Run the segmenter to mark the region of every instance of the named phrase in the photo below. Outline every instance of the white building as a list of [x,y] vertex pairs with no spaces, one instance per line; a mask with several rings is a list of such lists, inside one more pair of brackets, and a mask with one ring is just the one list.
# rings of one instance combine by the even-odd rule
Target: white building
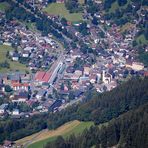
[[15,109],[12,111],[12,115],[19,115],[20,114],[19,109]]
[[0,114],[4,114],[8,106],[8,104],[2,104],[0,107]]
[[103,69],[102,76],[102,80],[105,84],[109,84],[110,83],[112,79],[112,75],[108,73],[106,73]]

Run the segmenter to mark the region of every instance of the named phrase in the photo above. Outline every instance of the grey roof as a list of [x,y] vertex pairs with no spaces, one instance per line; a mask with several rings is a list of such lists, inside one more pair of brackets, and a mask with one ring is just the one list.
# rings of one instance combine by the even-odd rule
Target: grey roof
[[4,105],[3,103],[0,107],[1,110],[5,110],[8,106],[8,104],[6,102]]

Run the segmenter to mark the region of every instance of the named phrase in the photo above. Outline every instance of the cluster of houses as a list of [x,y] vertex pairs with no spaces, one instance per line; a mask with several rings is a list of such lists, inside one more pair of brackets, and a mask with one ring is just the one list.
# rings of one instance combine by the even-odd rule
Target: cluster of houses
[[[48,81],[40,85],[38,82],[41,80],[37,78],[43,77],[41,76],[41,72],[37,77],[37,74],[27,74],[24,72],[16,72],[12,73],[6,74],[1,74],[0,77],[0,99],[8,98],[7,99],[7,101],[0,105],[0,115],[1,117],[10,116],[14,118],[27,117],[43,112],[54,111],[63,103],[64,103],[64,100],[62,99],[52,98],[52,97],[48,95],[51,94],[50,89],[48,91],[49,85]],[[27,111],[22,111],[20,105],[24,104],[31,108],[31,109],[28,113],[28,109]],[[12,107],[10,110],[10,106],[12,106],[12,104],[17,104],[17,106],[12,109]],[[12,89],[8,91],[7,89],[8,86]]]
[[[31,70],[46,69],[48,69],[55,60],[58,55],[57,51],[58,51],[59,46],[57,42],[50,37],[45,37],[41,36],[41,34],[37,32],[33,32],[27,29],[26,26],[14,20],[9,22],[5,19],[5,15],[2,13],[0,13],[1,17],[0,21],[2,24],[1,26],[2,28],[0,32],[0,44],[14,47],[14,50],[13,51],[9,51],[9,58],[10,58],[14,61],[18,61],[24,64]],[[17,48],[16,50],[15,48],[16,46]]]

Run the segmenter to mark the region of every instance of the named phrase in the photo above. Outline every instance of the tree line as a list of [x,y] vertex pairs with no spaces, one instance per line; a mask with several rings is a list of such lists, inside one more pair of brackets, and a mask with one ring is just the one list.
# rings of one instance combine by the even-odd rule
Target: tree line
[[140,79],[142,78],[134,78],[109,92],[106,92],[102,94],[97,93],[91,94],[90,99],[86,99],[88,100],[79,105],[75,105],[56,114],[53,115],[55,116],[50,116],[50,122],[48,123],[48,127],[49,129],[56,128],[66,122],[76,119],[82,121],[94,121],[95,124],[98,124],[106,122],[132,109],[134,109],[147,102],[148,102],[148,90],[147,92],[148,84],[148,78]]
[[72,135],[65,139],[61,136],[57,137],[55,141],[47,143],[45,147],[46,148],[88,148],[92,147],[99,148],[104,148],[116,146],[118,145],[118,148],[146,148],[148,147],[148,133],[147,135],[148,127],[148,103],[144,105],[139,107],[138,109],[132,110],[120,116],[116,119],[114,119],[105,124],[98,126],[93,126],[89,128],[91,129],[86,129],[83,133],[77,136],[73,135]]
[[147,77],[145,78],[134,78],[128,82],[125,83],[112,90],[111,92],[107,92],[102,94],[99,94],[95,92],[88,92],[86,99],[81,103],[76,105],[71,106],[59,112],[55,113],[42,114],[33,116],[28,118],[14,119],[6,119],[0,122],[0,142],[1,142],[6,139],[12,140],[16,140],[32,134],[37,132],[45,128],[54,129],[69,121],[75,120],[86,121],[93,121],[96,125],[102,123],[107,122],[130,110],[135,109],[144,104],[148,102],[148,90],[147,92],[148,84],[148,79]]

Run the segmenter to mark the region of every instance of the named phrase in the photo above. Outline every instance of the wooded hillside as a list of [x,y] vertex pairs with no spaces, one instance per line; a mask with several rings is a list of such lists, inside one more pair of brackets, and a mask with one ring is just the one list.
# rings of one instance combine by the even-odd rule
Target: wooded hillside
[[135,109],[142,105],[147,103],[148,101],[148,78],[133,78],[133,79],[126,83],[119,86],[110,92],[108,92],[101,94],[93,94],[92,97],[85,102],[85,101],[78,105],[75,105],[68,108],[60,112],[55,113],[45,114],[34,116],[29,118],[19,119],[20,120],[14,119],[9,119],[0,122],[0,140],[1,142],[6,139],[12,140],[16,140],[32,134],[48,127],[50,129],[56,128],[65,123],[69,121],[75,120],[86,121],[93,121],[97,124],[106,122],[132,109]]
[[93,146],[94,147],[99,148],[105,148],[109,147],[116,146],[120,148],[147,148],[148,146],[148,133],[147,135],[148,127],[148,104],[142,106],[135,110],[130,111],[128,112],[116,119],[114,119],[104,126],[100,128],[97,126],[92,127],[88,130],[86,130],[80,135],[76,137],[75,135],[71,135],[68,139],[64,140],[63,137],[59,136],[54,142],[51,142],[46,145],[46,148],[89,148]]

